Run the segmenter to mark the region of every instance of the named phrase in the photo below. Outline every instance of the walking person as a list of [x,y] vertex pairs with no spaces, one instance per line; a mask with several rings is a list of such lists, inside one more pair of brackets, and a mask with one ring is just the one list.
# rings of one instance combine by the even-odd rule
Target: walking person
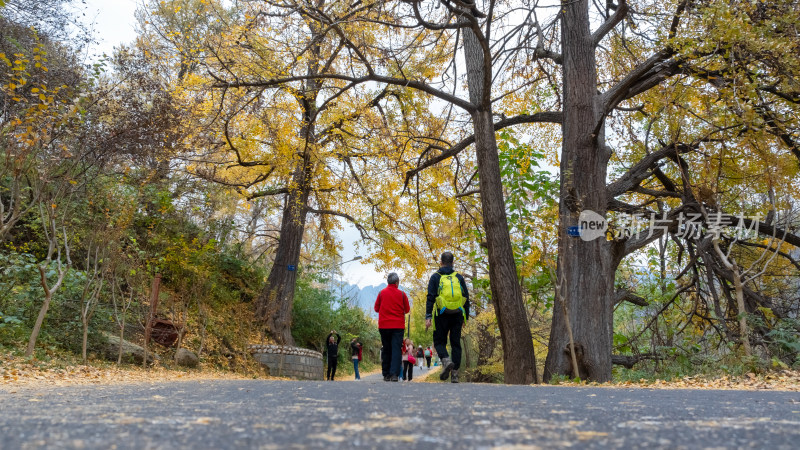
[[432,354],[430,346],[428,346],[424,351],[424,356],[427,364],[427,368],[430,369],[431,366]]
[[373,309],[378,313],[378,324],[381,341],[383,347],[382,372],[385,381],[398,382],[401,369],[402,348],[403,335],[405,328],[405,314],[410,312],[408,297],[403,291],[399,290],[399,276],[393,272],[386,277],[388,286],[379,292]]
[[363,343],[358,342],[357,338],[353,338],[350,344],[351,358],[353,362],[354,367],[355,379],[360,380],[359,368],[359,364],[362,359],[362,351]]
[[413,343],[411,339],[407,338],[404,342],[403,353],[403,360],[405,380],[409,382],[413,380],[413,372],[414,366],[416,361],[413,355],[414,351],[415,351]]
[[328,368],[327,369],[327,380],[334,381],[336,371],[338,362],[338,348],[341,338],[341,336],[333,329],[326,339]]
[[420,345],[417,349],[415,356],[420,370],[424,369],[423,368],[424,356],[424,352],[422,346]]
[[[433,324],[433,338],[435,351],[441,359],[442,365],[441,380],[446,380],[449,376],[452,383],[459,383],[458,377],[462,353],[460,338],[463,326],[467,319],[470,305],[468,292],[464,278],[453,269],[454,255],[450,252],[445,252],[441,254],[440,269],[431,276],[428,286],[426,309],[426,331]],[[448,335],[452,354],[447,353],[447,347]]]

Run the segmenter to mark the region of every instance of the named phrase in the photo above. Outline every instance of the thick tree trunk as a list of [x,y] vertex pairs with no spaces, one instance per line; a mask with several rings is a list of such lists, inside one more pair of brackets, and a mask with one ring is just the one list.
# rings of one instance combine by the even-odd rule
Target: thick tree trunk
[[[606,169],[609,156],[605,151],[601,121],[602,115],[597,104],[597,79],[594,48],[590,31],[587,0],[563,2],[562,38],[564,93],[563,139],[560,171],[561,175],[557,285],[564,285],[563,293],[555,302],[566,302],[567,309],[560,304],[554,305],[552,325],[544,376],[545,382],[555,375],[567,375],[601,382],[610,380],[613,324],[614,275],[618,261],[613,256],[611,247],[604,237],[588,241],[567,235],[567,226],[577,226],[581,211],[591,210],[605,218],[607,208],[606,185]],[[575,353],[580,373],[573,374],[565,310],[567,311],[575,342]]]
[[[256,301],[256,316],[263,321],[266,332],[279,344],[294,345],[291,329],[293,300],[299,260],[307,216],[313,171],[312,152],[317,143],[315,129],[317,110],[317,97],[322,87],[322,82],[317,79],[310,79],[305,86],[303,94],[297,97],[304,119],[299,134],[304,140],[300,158],[296,163],[289,192],[286,198],[281,224],[279,243],[266,285]],[[311,22],[309,26],[312,40],[316,42],[311,48],[312,59],[307,70],[308,76],[314,76],[319,73],[321,61],[320,29],[318,24]]]
[[505,382],[511,384],[528,384],[537,382],[535,357],[530,329],[518,280],[507,220],[498,155],[488,88],[491,84],[491,73],[487,73],[483,51],[477,38],[472,30],[466,29],[464,33],[464,44],[470,99],[473,104],[481,106],[472,115],[479,176],[483,221],[487,239],[490,285],[503,347]]
[[294,185],[300,187],[290,192],[286,199],[281,225],[280,238],[274,261],[265,286],[256,301],[256,315],[263,323],[267,333],[279,344],[295,345],[291,333],[291,316],[297,271],[307,215],[308,198],[310,193],[309,180],[311,166],[310,155],[306,154],[298,164],[294,177]]

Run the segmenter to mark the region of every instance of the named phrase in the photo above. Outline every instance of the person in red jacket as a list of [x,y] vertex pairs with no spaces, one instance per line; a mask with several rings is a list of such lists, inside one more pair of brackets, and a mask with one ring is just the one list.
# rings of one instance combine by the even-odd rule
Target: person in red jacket
[[398,288],[399,282],[399,276],[393,272],[386,277],[388,286],[379,293],[375,303],[374,309],[378,314],[378,324],[383,348],[382,373],[385,381],[398,381],[401,368],[403,333],[405,329],[405,314],[411,312],[407,295]]

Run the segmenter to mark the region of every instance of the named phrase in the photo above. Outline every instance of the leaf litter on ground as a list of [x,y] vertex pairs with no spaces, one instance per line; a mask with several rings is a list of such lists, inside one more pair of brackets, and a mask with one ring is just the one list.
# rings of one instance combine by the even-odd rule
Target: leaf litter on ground
[[717,377],[704,375],[686,376],[672,380],[652,379],[641,379],[635,382],[630,380],[606,383],[600,383],[581,381],[560,381],[555,385],[564,386],[589,386],[623,388],[674,389],[742,390],[767,390],[790,391],[800,391],[800,371],[784,369],[760,374],[750,372],[742,376],[721,375]]
[[[104,362],[92,362],[88,365],[74,364],[70,365],[58,360],[42,361],[26,359],[6,352],[0,354],[0,391],[12,390],[17,387],[58,386],[95,384],[134,383],[154,383],[172,381],[227,379],[232,380],[259,379],[281,379],[266,376],[262,373],[241,374],[202,366],[198,369],[189,370],[156,366],[145,369],[140,365],[117,365]],[[768,390],[789,391],[800,391],[800,371],[784,369],[760,374],[748,373],[742,376],[725,375],[717,377],[703,375],[689,376],[671,380],[651,379],[630,380],[605,383],[581,381],[558,381],[557,386],[666,389]],[[432,368],[415,376],[415,381],[430,382],[439,382],[437,368]]]
[[0,353],[0,391],[12,390],[16,387],[59,386],[95,384],[134,383],[154,383],[168,381],[221,379],[231,379],[276,378],[267,377],[263,374],[243,374],[206,367],[191,370],[156,366],[144,368],[140,365],[119,365],[103,362],[91,362],[87,365],[78,364],[70,365],[60,361],[39,361],[16,356],[10,353]]

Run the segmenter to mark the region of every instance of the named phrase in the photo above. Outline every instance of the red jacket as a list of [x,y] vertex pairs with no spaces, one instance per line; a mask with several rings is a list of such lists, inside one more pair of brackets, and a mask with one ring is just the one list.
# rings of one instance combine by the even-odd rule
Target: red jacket
[[380,292],[375,303],[374,309],[379,315],[378,323],[379,329],[405,329],[405,314],[410,313],[410,308],[408,299],[405,293],[398,289],[397,285],[390,284]]

